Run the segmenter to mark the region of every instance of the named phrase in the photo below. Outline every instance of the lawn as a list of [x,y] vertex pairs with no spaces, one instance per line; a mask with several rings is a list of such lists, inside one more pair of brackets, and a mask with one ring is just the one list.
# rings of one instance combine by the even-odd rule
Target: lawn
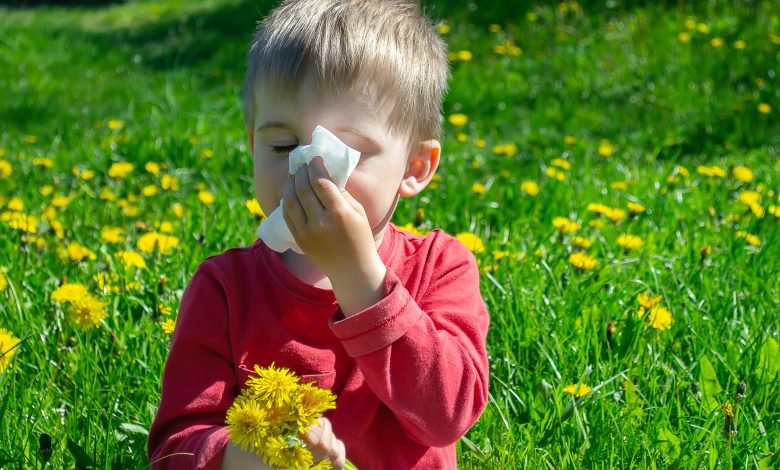
[[[402,200],[393,221],[419,233],[439,227],[465,241],[480,262],[482,293],[492,317],[488,343],[491,365],[490,403],[480,420],[458,444],[459,468],[643,468],[772,469],[780,467],[780,338],[780,8],[775,1],[520,3],[460,1],[426,3],[450,49],[452,77],[445,107],[442,163],[437,180],[416,199]],[[246,48],[255,23],[273,2],[229,0],[167,0],[74,7],[0,8],[0,468],[128,468],[146,467],[145,441],[159,400],[160,380],[182,291],[201,260],[235,246],[251,245],[260,216],[250,209],[254,194],[251,157],[242,124],[241,94]],[[88,290],[77,303],[64,301],[62,285],[81,284]]]

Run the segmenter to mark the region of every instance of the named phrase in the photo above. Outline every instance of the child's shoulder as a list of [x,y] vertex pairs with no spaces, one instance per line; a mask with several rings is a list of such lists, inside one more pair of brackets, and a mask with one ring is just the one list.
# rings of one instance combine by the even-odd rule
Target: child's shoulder
[[397,226],[389,223],[389,229],[392,235],[393,243],[392,251],[396,253],[401,252],[409,256],[425,256],[428,260],[442,256],[464,259],[468,261],[475,261],[473,253],[457,238],[438,228],[426,233],[416,232],[411,225]]
[[213,275],[220,278],[239,276],[262,268],[266,263],[262,242],[258,239],[250,245],[230,248],[220,253],[214,254],[207,257],[201,261],[198,270],[208,272]]

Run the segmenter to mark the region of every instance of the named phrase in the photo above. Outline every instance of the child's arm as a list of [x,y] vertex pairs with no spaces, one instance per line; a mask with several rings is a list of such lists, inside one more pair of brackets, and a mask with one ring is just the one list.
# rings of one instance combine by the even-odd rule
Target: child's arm
[[423,445],[441,447],[457,441],[477,419],[487,405],[489,369],[485,345],[489,318],[480,294],[478,269],[473,255],[455,239],[440,234],[423,260],[422,272],[415,274],[424,277],[419,290],[412,296],[395,273],[384,265],[379,257],[364,208],[346,192],[341,192],[329,179],[320,159],[316,158],[308,165],[303,165],[284,187],[284,217],[299,246],[329,276],[336,297],[346,318],[331,324],[332,329],[347,351],[356,361],[371,388],[394,414],[409,436]]
[[189,468],[206,469],[220,469],[224,449],[229,439],[225,427],[225,416],[237,393],[237,382],[231,356],[228,326],[228,309],[218,270],[207,261],[202,264],[193,276],[182,297],[177,322],[163,376],[161,399],[157,414],[149,432],[148,450],[151,463],[162,458],[152,468],[159,469]]
[[440,243],[434,243],[420,275],[430,276],[429,283],[421,282],[420,289],[413,297],[393,271],[388,268],[384,284],[384,297],[376,304],[347,318],[332,321],[331,328],[360,369],[372,390],[393,413],[411,438],[424,445],[440,447],[454,443],[474,424],[486,406],[488,395],[489,366],[485,347],[489,318],[480,294],[478,268],[473,256],[462,244],[443,234],[437,234]]

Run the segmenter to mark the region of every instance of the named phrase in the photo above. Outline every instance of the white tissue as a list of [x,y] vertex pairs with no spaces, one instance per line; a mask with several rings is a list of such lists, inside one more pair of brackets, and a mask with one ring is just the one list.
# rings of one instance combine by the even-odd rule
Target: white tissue
[[[319,125],[313,130],[311,144],[297,147],[289,155],[289,173],[294,174],[302,164],[307,164],[316,156],[320,156],[331,179],[340,189],[344,189],[347,181],[357,165],[360,156],[360,152],[347,146],[328,130]],[[290,249],[302,254],[302,250],[295,241],[283,217],[283,198],[277,207],[258,227],[257,236],[264,241],[267,246],[280,253]]]

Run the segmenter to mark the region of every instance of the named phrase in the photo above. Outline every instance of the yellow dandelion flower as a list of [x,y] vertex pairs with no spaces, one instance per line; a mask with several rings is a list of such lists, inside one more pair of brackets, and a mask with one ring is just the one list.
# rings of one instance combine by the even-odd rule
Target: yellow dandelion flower
[[761,195],[757,192],[750,190],[746,190],[741,192],[738,196],[738,201],[746,205],[749,205],[759,203],[761,200]]
[[256,400],[240,395],[234,402],[227,412],[226,417],[227,430],[232,442],[245,451],[249,448],[256,448],[261,446],[267,435],[268,426],[266,409]]
[[160,183],[163,190],[172,191],[177,191],[180,187],[179,181],[175,176],[169,175],[162,175],[160,179]]
[[765,214],[764,208],[759,204],[757,203],[753,203],[748,205],[752,213],[758,218],[763,218]]
[[103,318],[105,317],[106,313],[105,309],[106,305],[91,294],[87,294],[70,302],[69,309],[70,318],[83,330],[88,330],[98,325]]
[[149,197],[153,196],[157,193],[157,189],[156,185],[146,185],[142,188],[141,192],[145,197]]
[[577,231],[581,228],[580,224],[579,224],[564,217],[555,217],[552,222],[553,226],[559,229],[562,234],[573,233]]
[[746,239],[744,240],[749,244],[755,246],[761,246],[761,239],[756,236],[745,231],[737,231],[736,236],[738,238]]
[[704,34],[708,34],[710,30],[709,26],[707,24],[703,23],[699,23],[697,26],[697,30],[701,33]]
[[201,157],[205,159],[208,159],[213,158],[214,154],[214,151],[210,149],[204,149],[201,153]]
[[442,23],[438,25],[438,32],[443,35],[448,34],[451,30],[450,26],[446,23]]
[[60,259],[78,262],[82,261],[86,259],[91,260],[96,260],[97,258],[96,254],[91,250],[76,242],[72,242],[67,245],[65,249],[60,251]]
[[746,45],[745,41],[743,40],[736,40],[733,44],[734,48],[738,50],[742,50],[745,49]]
[[452,125],[460,127],[466,125],[468,122],[468,117],[464,114],[460,113],[456,113],[449,116],[448,120]]
[[103,187],[100,192],[99,197],[101,200],[109,201],[114,201],[117,197],[112,193],[108,187]]
[[633,202],[627,202],[627,207],[630,213],[633,214],[639,214],[645,212],[646,208],[642,204]]
[[471,61],[473,57],[473,55],[471,51],[465,50],[461,50],[456,53],[456,55],[457,59],[461,61]]
[[724,41],[723,39],[719,37],[715,37],[710,40],[710,43],[713,48],[719,48],[723,46],[724,45]]
[[552,167],[548,167],[545,171],[545,174],[549,177],[553,179],[555,179],[559,181],[563,181],[565,178],[565,174],[557,169]]
[[658,305],[650,309],[649,316],[649,320],[652,327],[660,331],[663,331],[670,328],[672,323],[672,319],[671,312],[666,308],[662,306]]
[[143,253],[152,253],[156,250],[159,250],[160,254],[167,254],[171,252],[173,248],[177,246],[179,242],[179,238],[154,232],[150,232],[140,236],[137,242],[137,246]]
[[477,182],[476,182],[472,184],[472,192],[476,193],[477,194],[484,194],[487,192],[487,188],[484,184]]
[[753,181],[753,174],[750,168],[745,166],[735,166],[732,171],[733,176],[738,180],[745,183],[749,183]]
[[598,150],[598,154],[603,157],[608,158],[606,157],[611,157],[614,153],[614,147],[611,142],[607,139],[602,139],[599,144]]
[[38,136],[34,135],[25,135],[23,139],[26,142],[32,144],[34,144],[38,142]]
[[214,195],[207,191],[203,190],[199,192],[198,197],[201,202],[206,205],[209,205],[213,203],[215,199]]
[[109,120],[108,125],[109,129],[114,130],[118,130],[123,128],[124,126],[124,121],[117,119],[113,119]]
[[573,240],[574,245],[580,248],[587,249],[591,247],[593,243],[589,240],[585,238],[579,236],[575,236]]
[[171,206],[171,210],[177,218],[182,218],[184,213],[184,209],[181,203],[175,203]]
[[592,390],[592,387],[585,384],[572,384],[564,387],[563,392],[576,397],[581,397],[585,395]]
[[72,302],[89,294],[87,289],[84,285],[76,283],[64,283],[52,292],[51,298],[53,302],[61,304],[68,302]]
[[757,107],[759,113],[764,114],[769,114],[772,112],[772,108],[769,104],[761,102]]
[[143,257],[138,253],[134,251],[117,251],[114,256],[121,261],[126,269],[133,268],[138,268],[142,269],[146,267],[146,263]]
[[299,379],[293,372],[286,368],[280,367],[276,367],[272,363],[271,366],[264,368],[257,366],[254,368],[256,375],[251,375],[247,381],[248,391],[248,396],[265,403],[267,408],[274,406],[279,407],[284,405],[298,385]]
[[698,165],[696,171],[704,176],[722,178],[726,176],[726,172],[721,168],[717,166],[712,166]]
[[171,319],[165,319],[161,324],[161,328],[164,334],[169,334],[167,335],[173,334],[173,333],[175,329],[176,321]]
[[0,159],[0,179],[4,179],[9,177],[12,173],[13,172],[13,168],[10,162],[6,160],[2,159]]
[[7,209],[13,211],[22,211],[24,208],[24,203],[21,198],[14,196],[9,201],[7,205]]
[[151,162],[146,163],[144,167],[147,172],[155,176],[159,174],[160,170],[160,166],[158,163],[149,161]]
[[468,135],[464,133],[458,133],[456,136],[456,140],[461,143],[466,143],[468,140]]
[[31,163],[35,166],[39,166],[44,168],[49,169],[53,167],[53,162],[51,159],[43,157],[39,157],[37,158],[33,158]]
[[618,190],[626,190],[628,186],[627,182],[623,181],[618,181],[616,182],[612,182],[610,185],[611,189]]
[[17,352],[19,348],[18,346],[22,342],[14,334],[4,328],[0,328],[0,374],[2,374],[9,365],[12,358]]
[[30,233],[37,233],[39,220],[37,217],[20,212],[14,211],[10,212],[6,212],[0,213],[0,220],[13,229]]
[[686,44],[690,42],[691,38],[691,34],[685,31],[683,31],[678,33],[677,37],[679,42]]
[[309,426],[316,423],[316,419],[321,416],[328,410],[335,409],[335,396],[328,390],[323,389],[311,383],[306,383],[299,386],[294,405],[297,413],[297,422],[300,432],[306,432]]
[[171,222],[167,221],[161,221],[159,225],[159,230],[164,233],[173,233],[174,229],[174,225]]
[[121,243],[124,239],[122,233],[122,229],[118,227],[102,227],[100,232],[101,238],[104,242],[109,243]]
[[45,197],[48,196],[53,193],[54,188],[50,185],[43,185],[40,190],[40,194]]
[[486,146],[487,142],[483,139],[477,139],[474,141],[474,145],[478,148],[483,148]]
[[664,296],[660,295],[653,297],[643,293],[639,293],[637,296],[637,300],[641,307],[646,309],[650,309],[659,304],[662,300]]
[[568,135],[566,136],[564,136],[564,143],[568,145],[573,145],[577,143],[577,141],[576,137]]
[[551,161],[551,165],[560,168],[564,170],[570,170],[572,166],[571,167],[571,163],[566,160],[560,158],[556,158]]
[[780,218],[780,206],[772,205],[770,205],[767,210],[770,214],[775,216],[776,217]]
[[503,155],[508,157],[512,157],[517,153],[518,149],[516,145],[512,143],[502,144],[496,145],[492,148],[492,152],[497,155]]
[[590,256],[583,252],[575,252],[570,255],[569,260],[570,263],[577,268],[583,270],[591,270],[595,269],[598,263],[596,259]]
[[108,171],[108,176],[115,179],[122,179],[126,177],[129,173],[133,171],[134,165],[130,163],[126,162],[116,162],[111,165]]
[[492,253],[493,257],[495,261],[498,261],[502,259],[511,255],[511,253],[507,250],[493,250]]
[[623,234],[618,237],[617,242],[619,245],[629,250],[637,249],[643,245],[643,240],[639,237],[635,235],[627,234]]
[[521,191],[522,191],[530,196],[534,196],[538,195],[539,191],[539,187],[537,183],[533,181],[526,180],[521,183],[520,187]]
[[57,208],[61,208],[66,206],[70,203],[72,198],[65,196],[56,196],[51,199],[51,205]]
[[0,292],[2,292],[7,288],[8,284],[7,275],[6,277],[5,273],[1,267],[0,270]]
[[475,234],[471,232],[461,232],[456,235],[456,238],[471,251],[474,253],[481,253],[485,251],[484,245],[480,237]]

